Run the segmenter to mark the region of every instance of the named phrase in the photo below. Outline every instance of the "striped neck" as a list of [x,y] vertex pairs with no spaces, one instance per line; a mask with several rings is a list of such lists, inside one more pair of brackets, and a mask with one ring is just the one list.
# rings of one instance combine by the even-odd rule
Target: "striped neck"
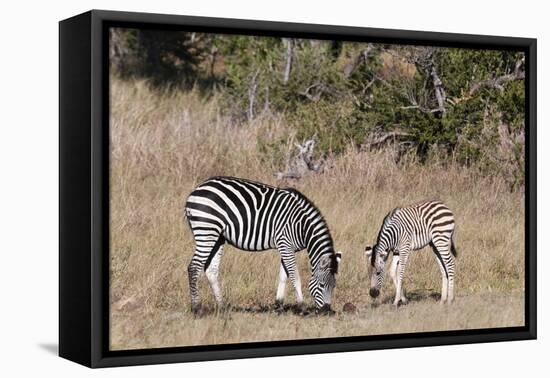
[[320,257],[326,254],[334,255],[335,253],[333,242],[329,229],[324,219],[319,211],[315,208],[313,212],[305,219],[303,228],[305,237],[304,242],[306,248],[311,262],[312,268],[316,268]]
[[373,253],[373,256],[377,254],[379,250],[380,251],[389,250],[394,248],[398,237],[399,228],[391,225],[394,220],[394,217],[398,210],[399,209],[395,209],[388,213],[384,219],[383,224],[379,231]]
[[306,197],[301,193],[294,189],[285,189],[292,193],[297,202],[299,210],[296,214],[295,222],[301,224],[301,243],[302,247],[307,249],[312,269],[312,271],[316,270],[319,260],[322,255],[329,254],[335,259],[335,252],[332,238],[327,224],[319,209]]

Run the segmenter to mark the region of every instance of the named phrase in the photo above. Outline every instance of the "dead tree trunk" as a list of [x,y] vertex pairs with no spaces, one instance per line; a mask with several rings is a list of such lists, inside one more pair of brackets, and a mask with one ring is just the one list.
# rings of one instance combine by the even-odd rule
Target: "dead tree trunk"
[[285,61],[285,63],[283,75],[283,84],[285,85],[288,83],[290,76],[292,65],[294,50],[294,40],[292,39],[287,38],[283,38],[283,42],[286,46],[285,57],[284,55]]
[[109,49],[109,58],[113,68],[114,68],[115,72],[122,73],[123,71],[124,60],[125,50],[123,46],[125,41],[121,35],[120,29],[116,28],[110,28],[109,34],[110,38]]
[[267,114],[268,113],[270,112],[270,106],[269,97],[270,95],[269,86],[266,86],[265,89],[265,95],[263,112]]
[[258,69],[253,75],[250,82],[249,87],[248,94],[249,104],[247,112],[247,118],[249,122],[253,120],[254,116],[254,109],[257,89],[258,85],[258,81],[257,80],[260,72]]
[[442,115],[444,115],[446,111],[445,105],[446,99],[446,94],[441,80],[438,75],[435,65],[435,62],[432,61],[431,71],[430,74],[434,88],[436,99],[438,104],[438,108]]
[[313,157],[313,153],[315,142],[312,138],[301,144],[296,144],[298,151],[297,155],[290,159],[286,171],[277,173],[276,175],[279,180],[288,178],[295,179],[299,179],[311,173],[318,173],[323,170],[324,162],[322,159],[316,160]]

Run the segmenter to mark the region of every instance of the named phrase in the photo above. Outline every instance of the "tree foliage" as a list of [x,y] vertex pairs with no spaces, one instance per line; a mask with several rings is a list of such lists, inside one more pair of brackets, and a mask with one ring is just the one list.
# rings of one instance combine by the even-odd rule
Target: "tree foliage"
[[221,92],[225,112],[248,128],[257,117],[281,116],[286,119],[294,136],[300,141],[315,139],[316,154],[327,156],[342,153],[347,148],[383,148],[391,144],[398,151],[397,159],[404,154],[412,154],[422,162],[434,155],[441,161],[452,161],[479,168],[484,174],[497,174],[506,176],[512,187],[522,186],[524,179],[525,79],[524,54],[520,52],[328,41],[286,38],[222,35],[126,29],[111,29],[111,70],[119,76],[146,78],[154,85],[200,86],[208,94],[214,91]]

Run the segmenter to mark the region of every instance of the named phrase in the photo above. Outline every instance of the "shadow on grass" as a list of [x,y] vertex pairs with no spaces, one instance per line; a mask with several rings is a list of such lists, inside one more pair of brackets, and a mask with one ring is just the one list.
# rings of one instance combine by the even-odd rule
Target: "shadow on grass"
[[221,316],[219,317],[229,316],[233,313],[264,314],[270,313],[279,315],[288,314],[298,315],[304,317],[313,316],[332,315],[331,313],[318,313],[314,306],[305,307],[294,304],[272,305],[261,304],[259,305],[245,306],[231,305],[227,305],[223,307],[209,306],[201,306],[194,314],[196,318],[211,316]]
[[424,290],[420,290],[416,291],[413,291],[409,293],[406,293],[407,299],[410,301],[416,301],[414,302],[429,300],[427,299],[438,301],[441,299],[441,294],[437,292],[430,291]]
[[[212,316],[225,317],[230,317],[231,313],[266,314],[270,313],[279,315],[290,314],[306,317],[316,316],[333,315],[338,313],[333,311],[325,313],[323,312],[318,312],[314,306],[300,306],[296,304],[259,304],[250,306],[226,305],[222,307],[205,305],[198,308],[194,314],[195,318],[200,318]],[[400,302],[399,307],[412,303],[430,301],[439,301],[441,297],[441,293],[428,290],[414,290],[416,291],[406,292],[407,303]],[[394,294],[370,302],[370,308],[376,308],[383,306],[393,304]],[[357,310],[355,313],[361,312]]]
[[236,306],[232,307],[232,311],[238,312],[253,313],[274,313],[279,315],[288,314],[288,313],[296,315],[307,316],[312,315],[316,315],[316,308],[312,306],[307,307],[294,304],[278,304],[273,305],[262,305],[247,307]]
[[[405,295],[408,301],[407,303],[400,302],[399,306],[403,306],[413,302],[435,301],[439,301],[441,297],[440,293],[427,290],[414,290],[416,291],[406,292]],[[393,304],[394,296],[393,294],[382,299],[371,303],[371,308],[376,308],[383,305]]]

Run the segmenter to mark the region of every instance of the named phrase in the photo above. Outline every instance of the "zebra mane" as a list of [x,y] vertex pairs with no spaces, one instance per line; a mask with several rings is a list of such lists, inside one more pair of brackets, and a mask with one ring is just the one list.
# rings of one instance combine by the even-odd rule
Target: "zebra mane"
[[[379,244],[381,237],[383,233],[384,229],[391,220],[396,213],[399,212],[400,208],[395,208],[392,210],[385,216],[381,226],[378,233],[375,246]],[[376,255],[376,248],[373,248],[373,251],[371,257],[372,262],[374,262]]]
[[278,189],[277,187],[270,185],[258,181],[237,177],[231,176],[215,175],[217,176],[212,176],[207,179],[206,181],[215,180],[219,180],[223,181],[227,180],[240,182],[246,184],[251,184],[265,188]]
[[338,265],[336,253],[334,249],[334,242],[326,221],[323,215],[319,209],[312,200],[311,200],[298,190],[290,187],[286,187],[281,189],[294,194],[299,198],[303,200],[310,206],[314,208],[327,228],[328,233],[331,247],[332,247],[332,252],[330,256],[331,261],[330,262],[330,269],[332,274],[338,274]]

